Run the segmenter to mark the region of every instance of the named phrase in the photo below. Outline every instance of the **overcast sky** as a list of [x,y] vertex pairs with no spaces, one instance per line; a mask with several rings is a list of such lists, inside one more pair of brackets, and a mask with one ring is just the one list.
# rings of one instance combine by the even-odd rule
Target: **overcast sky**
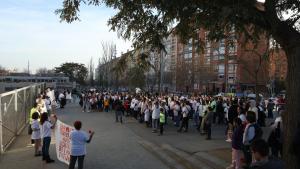
[[114,41],[117,46],[117,52],[119,56],[121,52],[125,52],[130,48],[131,43],[118,38],[117,33],[113,32],[109,32],[109,28],[107,24],[108,19],[116,13],[111,9],[104,7],[82,6],[80,14],[81,22],[75,22],[71,24],[63,23],[59,23],[59,17],[54,14],[55,9],[62,8],[62,0],[0,0],[0,65],[9,69],[16,68],[21,71],[26,68],[29,59],[31,72],[43,67],[52,68],[64,62],[77,62],[87,64],[92,56],[95,61],[101,56],[101,41]]

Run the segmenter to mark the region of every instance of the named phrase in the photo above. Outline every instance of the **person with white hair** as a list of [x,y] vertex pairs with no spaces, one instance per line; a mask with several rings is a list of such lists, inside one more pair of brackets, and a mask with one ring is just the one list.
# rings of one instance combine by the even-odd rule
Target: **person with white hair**
[[250,100],[249,102],[250,106],[248,110],[249,111],[251,111],[255,113],[256,117],[256,122],[258,118],[258,108],[256,106],[256,101],[254,100]]

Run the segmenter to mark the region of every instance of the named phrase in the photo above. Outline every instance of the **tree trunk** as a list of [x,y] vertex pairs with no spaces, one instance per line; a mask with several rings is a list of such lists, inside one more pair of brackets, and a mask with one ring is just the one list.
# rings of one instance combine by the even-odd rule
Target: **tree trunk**
[[[293,47],[289,47],[285,48],[286,56],[287,54],[288,63],[287,86],[287,111],[283,113],[284,136],[285,140],[284,141],[284,145],[283,149],[284,151],[283,156],[285,164],[285,169],[298,169],[300,165],[300,162],[296,156],[290,152],[297,147],[292,147],[292,143],[296,133],[297,127],[300,123],[300,85],[299,87],[300,81],[300,46],[298,45],[293,45]],[[300,38],[297,42],[300,44]]]
[[258,71],[256,71],[255,74],[255,87],[254,91],[255,89],[255,93],[256,99],[255,97],[256,103],[259,103],[260,100],[258,90]]
[[158,93],[162,92],[161,91],[161,69],[160,67],[157,77],[158,81],[157,79],[158,90]]

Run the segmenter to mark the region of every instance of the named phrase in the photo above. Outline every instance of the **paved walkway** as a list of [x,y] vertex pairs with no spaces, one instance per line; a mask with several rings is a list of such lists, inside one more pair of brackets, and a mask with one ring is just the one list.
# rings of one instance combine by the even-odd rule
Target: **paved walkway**
[[[213,126],[212,140],[208,141],[204,139],[205,137],[199,134],[194,127],[190,129],[188,133],[177,133],[176,128],[171,125],[166,126],[165,135],[159,136],[155,133],[151,133],[151,129],[147,128],[142,124],[131,118],[126,118],[124,124],[114,123],[114,113],[96,112],[82,112],[77,104],[68,104],[65,109],[58,110],[58,118],[62,121],[68,124],[72,124],[76,120],[81,120],[83,123],[83,129],[87,130],[91,129],[95,131],[95,135],[91,143],[87,147],[87,153],[84,169],[150,169],[154,168],[163,169],[171,168],[186,169],[219,169],[224,168],[229,164],[231,159],[230,144],[224,141],[224,130],[225,126]],[[22,168],[35,169],[64,169],[69,167],[58,161],[52,164],[46,164],[39,158],[33,156],[33,148],[30,144],[30,137],[24,131],[17,139],[11,147],[0,159],[0,169],[18,169]],[[55,149],[54,145],[55,143],[53,138],[50,150],[50,154],[52,158],[56,159]]]
[[[122,125],[114,123],[112,114],[98,113],[82,113],[77,105],[67,105],[66,109],[58,111],[58,118],[66,123],[71,124],[76,120],[79,119],[83,122],[83,129],[87,130],[91,129],[95,130],[95,135],[91,143],[87,147],[87,153],[84,169],[135,169],[133,168],[142,169],[151,169],[156,168],[167,169],[168,167],[141,146],[138,143],[139,137]],[[50,156],[56,160],[56,163],[48,164],[42,162],[41,158],[33,156],[33,149],[29,144],[30,138],[24,131],[12,146],[0,159],[0,169],[22,169],[20,168],[29,169],[65,169],[69,167],[56,159],[54,138],[50,148]]]

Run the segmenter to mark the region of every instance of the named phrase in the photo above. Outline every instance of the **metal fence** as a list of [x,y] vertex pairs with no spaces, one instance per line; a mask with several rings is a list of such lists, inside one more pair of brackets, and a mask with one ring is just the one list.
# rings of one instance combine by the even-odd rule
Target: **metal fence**
[[40,92],[45,90],[45,86],[44,82],[39,84],[36,84],[8,92],[0,94],[0,150],[0,154],[4,152],[14,140],[22,131],[28,122],[29,120],[29,114],[30,110],[33,106],[36,97]]

